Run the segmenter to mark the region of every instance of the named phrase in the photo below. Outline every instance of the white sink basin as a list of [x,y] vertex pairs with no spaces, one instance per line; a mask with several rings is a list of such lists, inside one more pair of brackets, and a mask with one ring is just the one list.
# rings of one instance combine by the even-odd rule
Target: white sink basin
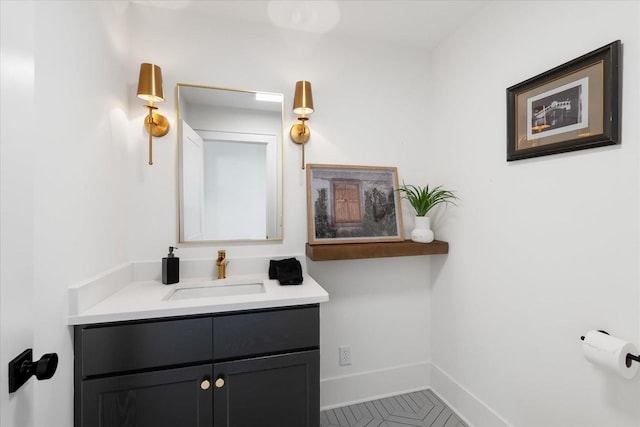
[[232,284],[228,283],[216,284],[214,280],[212,285],[204,283],[199,285],[192,285],[185,287],[177,288],[164,299],[167,300],[177,300],[203,298],[220,297],[240,295],[256,294],[265,292],[264,284],[262,282],[248,283],[240,283]]

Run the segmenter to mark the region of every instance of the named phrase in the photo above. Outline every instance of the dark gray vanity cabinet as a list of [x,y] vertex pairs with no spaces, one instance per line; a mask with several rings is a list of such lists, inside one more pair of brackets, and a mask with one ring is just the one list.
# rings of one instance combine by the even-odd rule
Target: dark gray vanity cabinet
[[285,427],[317,427],[319,423],[319,308],[318,304],[308,306],[239,312],[213,315],[75,326],[75,427],[254,427],[274,426]]
[[214,386],[214,426],[254,427],[277,426],[319,426],[319,389],[313,385],[319,384],[318,364],[319,360],[319,350],[312,350],[277,356],[273,356],[218,363],[214,363],[214,376],[217,380],[221,377],[225,382],[223,387]]
[[211,390],[203,390],[200,385],[207,378],[211,378],[212,365],[202,365],[193,367],[186,367],[87,380],[81,384],[81,394],[82,406],[80,415],[82,419],[78,425],[87,426],[122,427],[183,426],[211,427],[213,416],[211,401]]

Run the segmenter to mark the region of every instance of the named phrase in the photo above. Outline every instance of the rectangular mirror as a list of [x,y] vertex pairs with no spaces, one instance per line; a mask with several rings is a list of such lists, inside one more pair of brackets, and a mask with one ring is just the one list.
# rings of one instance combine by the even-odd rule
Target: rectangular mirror
[[254,240],[281,240],[283,231],[282,206],[282,164],[283,94],[205,86],[178,83],[177,87],[178,121],[178,170],[179,242]]

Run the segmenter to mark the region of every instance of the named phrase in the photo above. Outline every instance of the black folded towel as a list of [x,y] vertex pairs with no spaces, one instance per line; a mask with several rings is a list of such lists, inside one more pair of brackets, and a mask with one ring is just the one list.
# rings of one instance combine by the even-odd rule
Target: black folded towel
[[269,273],[269,279],[278,279],[281,285],[297,285],[301,284],[303,280],[301,264],[296,258],[288,258],[281,260],[270,260]]

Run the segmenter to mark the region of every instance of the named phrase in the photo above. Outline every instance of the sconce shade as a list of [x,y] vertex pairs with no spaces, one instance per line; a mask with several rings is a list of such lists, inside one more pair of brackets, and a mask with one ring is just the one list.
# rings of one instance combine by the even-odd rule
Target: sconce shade
[[140,71],[138,84],[137,95],[141,99],[152,102],[163,102],[164,100],[162,76],[161,68],[154,64],[146,63],[142,63],[140,67]]
[[314,110],[312,94],[311,87],[311,83],[307,81],[298,81],[296,83],[294,99],[293,110],[295,114],[303,115],[311,114]]
[[144,125],[149,136],[148,140],[149,154],[149,165],[153,165],[152,154],[152,136],[161,137],[166,135],[169,130],[169,123],[166,117],[153,112],[159,108],[154,106],[154,102],[164,102],[163,86],[161,68],[154,64],[146,63],[142,63],[140,67],[137,94],[138,97],[148,102],[145,107],[149,109],[149,113],[145,119]]
[[310,135],[310,131],[305,123],[308,119],[307,115],[313,113],[314,111],[313,101],[311,87],[311,83],[305,80],[296,82],[293,107],[293,112],[299,115],[298,119],[300,123],[292,125],[290,132],[290,137],[294,143],[302,145],[302,169],[305,169],[305,162],[304,145],[309,141]]

